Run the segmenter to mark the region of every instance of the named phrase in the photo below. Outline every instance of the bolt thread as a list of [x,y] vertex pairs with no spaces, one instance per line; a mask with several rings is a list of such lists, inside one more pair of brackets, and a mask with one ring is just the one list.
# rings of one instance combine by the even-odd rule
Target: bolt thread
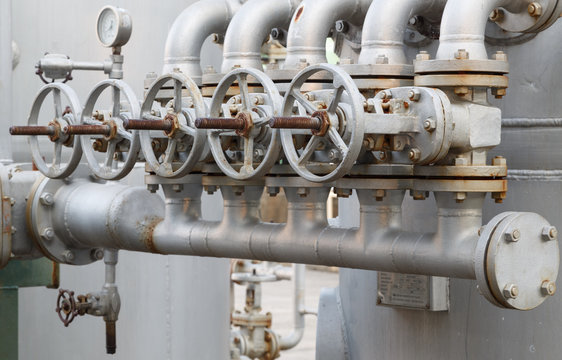
[[55,127],[51,126],[13,126],[9,128],[10,135],[42,135],[51,136],[55,135]]
[[195,121],[196,128],[201,129],[220,129],[243,130],[245,127],[245,121],[240,118],[197,118]]
[[127,119],[123,121],[124,128],[128,130],[154,130],[171,131],[173,126],[173,122],[167,119],[159,120],[145,120],[131,119]]
[[69,135],[103,135],[107,136],[110,134],[111,130],[110,126],[106,125],[67,125],[63,130],[64,134]]
[[270,128],[291,129],[301,129],[320,130],[323,121],[320,118],[314,117],[290,116],[292,117],[274,117],[270,119],[269,124]]

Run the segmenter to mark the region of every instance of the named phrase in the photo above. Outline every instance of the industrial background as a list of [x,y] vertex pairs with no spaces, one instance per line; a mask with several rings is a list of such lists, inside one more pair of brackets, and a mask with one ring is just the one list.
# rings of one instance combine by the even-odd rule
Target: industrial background
[[[562,303],[555,290],[559,266],[558,228],[562,225],[561,99],[558,87],[562,79],[561,0],[347,0],[55,1],[4,0],[0,1],[0,161],[2,228],[0,247],[0,359],[305,359],[559,359],[562,352]],[[329,272],[316,273],[304,264],[331,267]]]

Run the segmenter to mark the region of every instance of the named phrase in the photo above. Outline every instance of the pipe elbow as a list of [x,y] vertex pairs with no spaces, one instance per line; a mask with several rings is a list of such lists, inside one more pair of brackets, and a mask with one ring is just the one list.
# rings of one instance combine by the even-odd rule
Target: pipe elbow
[[441,14],[445,6],[446,1],[442,0],[398,0],[390,2],[385,0],[374,0],[369,8],[363,29],[362,40],[362,48],[358,62],[360,64],[374,64],[376,59],[380,56],[385,56],[388,60],[388,64],[408,64],[408,60],[404,51],[404,47],[403,38],[410,18],[415,15],[436,14]]
[[487,60],[488,57],[484,42],[485,36],[485,28],[490,14],[496,7],[504,7],[520,11],[523,0],[476,0],[472,1],[456,0],[449,0],[446,4],[441,25],[440,45],[437,52],[436,59],[444,60],[455,59],[455,53],[460,49],[466,50],[469,54],[470,59]]
[[296,327],[293,331],[292,333],[287,336],[280,336],[279,342],[279,346],[281,350],[286,350],[294,348],[295,346],[299,344],[303,337],[304,333],[304,327]]
[[222,73],[227,73],[234,67],[262,69],[261,58],[261,47],[263,43],[267,38],[272,28],[277,27],[287,27],[292,15],[295,10],[299,0],[251,0],[244,4],[232,19],[226,32],[224,43],[223,65],[221,69]]
[[229,0],[203,0],[195,3],[184,10],[174,21],[168,33],[164,54],[164,66],[162,72],[163,74],[170,73],[177,69],[193,79],[200,84],[202,73],[200,62],[200,54],[203,43],[208,36],[214,33],[224,33],[236,9],[234,5],[231,5]]
[[326,48],[325,43],[331,29],[337,20],[347,20],[360,25],[362,24],[370,4],[373,0],[356,0],[352,1],[330,0],[321,1],[313,0],[305,0],[300,4],[292,18],[287,39],[287,55],[284,66],[285,69],[296,68],[303,58],[310,64],[327,63],[326,54]]

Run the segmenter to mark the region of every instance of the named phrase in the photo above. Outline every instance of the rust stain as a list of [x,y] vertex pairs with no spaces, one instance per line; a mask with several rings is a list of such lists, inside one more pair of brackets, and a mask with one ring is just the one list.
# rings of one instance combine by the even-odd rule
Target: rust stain
[[162,218],[158,218],[153,220],[152,220],[149,225],[144,227],[142,236],[142,240],[148,250],[152,253],[160,253],[160,252],[156,247],[154,243],[153,235],[155,227],[161,222],[164,220]]
[[51,288],[56,289],[60,286],[59,267],[57,263],[56,262],[52,262],[52,269],[51,280],[51,284],[48,285],[47,288]]
[[304,5],[300,6],[296,13],[294,22],[298,22],[302,14],[304,9]]

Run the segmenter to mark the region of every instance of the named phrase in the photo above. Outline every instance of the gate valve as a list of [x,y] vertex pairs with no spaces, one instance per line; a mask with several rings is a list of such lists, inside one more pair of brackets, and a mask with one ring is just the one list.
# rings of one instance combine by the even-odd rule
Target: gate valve
[[73,291],[60,289],[57,299],[57,305],[55,310],[66,328],[74,319],[78,315],[82,316],[88,314],[95,316],[102,316],[106,324],[106,352],[109,354],[114,354],[116,350],[116,323],[120,309],[120,299],[117,287],[115,283],[115,271],[117,260],[117,250],[104,250],[104,260],[106,267],[105,276],[106,280],[100,292],[83,295],[78,295],[75,299]]
[[[64,133],[63,129],[68,126],[77,124],[81,116],[82,107],[75,92],[69,87],[61,83],[50,83],[41,88],[33,103],[28,119],[27,126],[14,126],[9,129],[11,135],[27,135],[30,146],[33,163],[42,174],[50,178],[59,179],[67,177],[75,170],[79,163],[82,155],[82,150],[79,137],[75,137]],[[50,95],[52,96],[54,109],[50,110],[54,113],[54,117],[45,125],[38,125],[46,98]],[[52,155],[46,160],[37,136],[48,136],[53,145]],[[63,152],[64,148],[71,148],[71,155]]]

